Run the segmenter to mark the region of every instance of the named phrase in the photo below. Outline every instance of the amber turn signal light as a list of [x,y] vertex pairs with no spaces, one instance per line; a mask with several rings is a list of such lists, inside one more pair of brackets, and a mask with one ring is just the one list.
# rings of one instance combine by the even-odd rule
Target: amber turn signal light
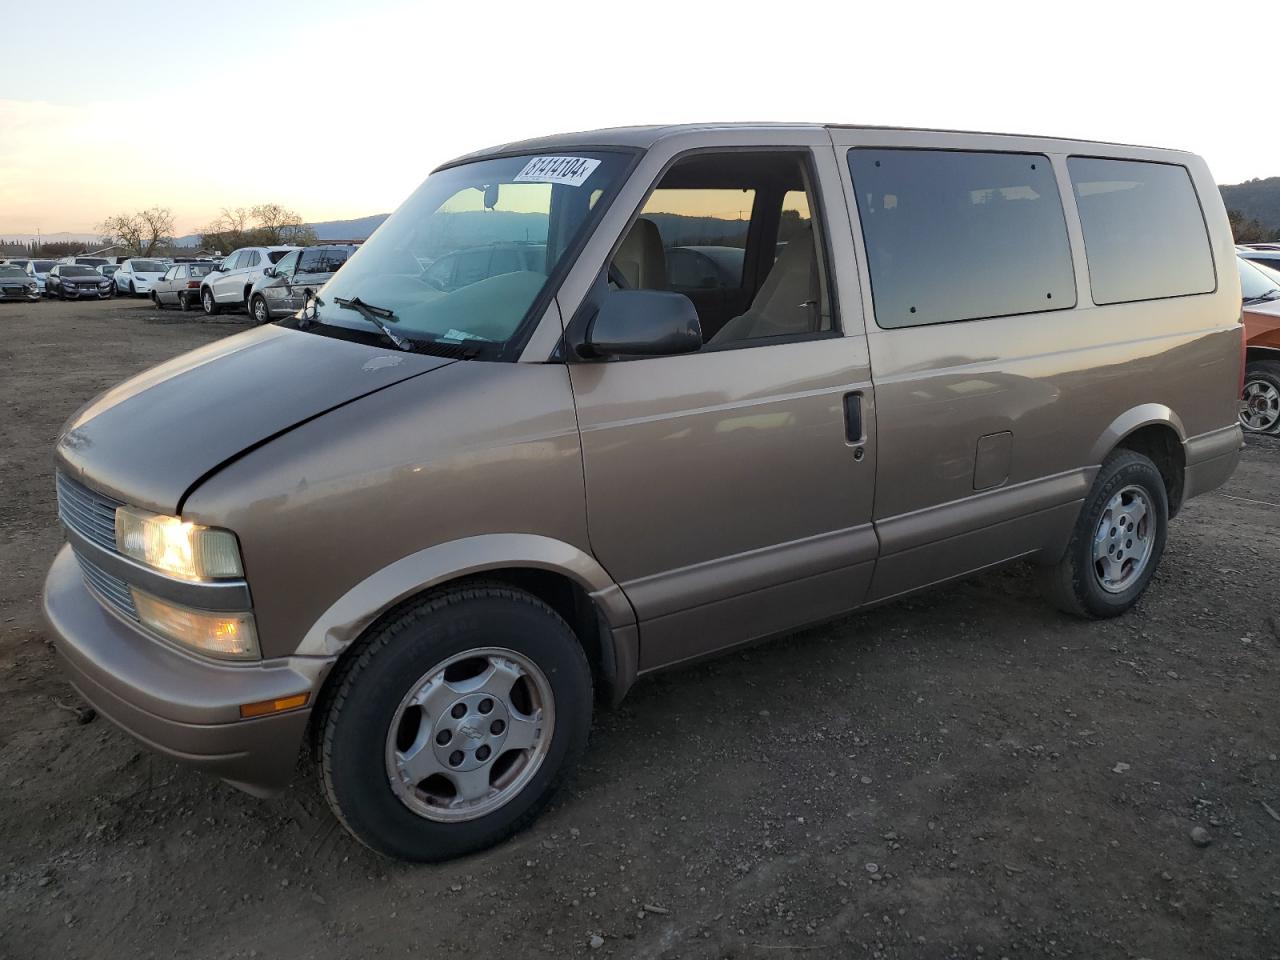
[[310,694],[302,693],[291,696],[241,705],[239,709],[242,718],[253,718],[290,710],[306,705]]

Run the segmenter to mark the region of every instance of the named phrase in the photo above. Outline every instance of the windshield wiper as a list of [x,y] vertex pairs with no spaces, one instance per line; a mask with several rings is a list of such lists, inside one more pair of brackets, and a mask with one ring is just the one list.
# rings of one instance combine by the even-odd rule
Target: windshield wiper
[[1247,298],[1243,299],[1246,305],[1272,301],[1280,298],[1280,289],[1273,289],[1260,296]]
[[343,298],[335,298],[335,302],[339,307],[356,311],[377,328],[399,349],[403,351],[413,351],[413,346],[409,340],[398,335],[386,324],[385,320],[392,320],[396,319],[394,312],[388,309],[371,305],[364,303],[358,296],[349,299]]

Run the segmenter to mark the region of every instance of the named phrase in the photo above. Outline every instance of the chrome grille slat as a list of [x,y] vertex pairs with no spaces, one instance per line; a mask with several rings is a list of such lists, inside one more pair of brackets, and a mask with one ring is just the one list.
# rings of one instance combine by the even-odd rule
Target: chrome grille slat
[[124,581],[108,573],[78,554],[75,555],[80,565],[87,585],[102,601],[134,621],[139,619],[130,589]]
[[59,471],[55,478],[60,521],[87,539],[110,550],[116,550],[115,529],[115,509],[122,505],[117,501],[93,491]]

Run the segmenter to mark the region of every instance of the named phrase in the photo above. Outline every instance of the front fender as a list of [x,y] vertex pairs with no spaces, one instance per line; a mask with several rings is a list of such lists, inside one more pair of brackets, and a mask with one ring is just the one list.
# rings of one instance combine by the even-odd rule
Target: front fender
[[532,568],[560,573],[579,584],[594,600],[612,629],[634,625],[634,613],[622,592],[595,558],[574,546],[549,537],[530,534],[485,534],[435,545],[402,558],[363,579],[334,602],[308,630],[296,652],[300,656],[334,656],[344,651],[377,618],[403,600],[441,583],[490,570],[518,568]]

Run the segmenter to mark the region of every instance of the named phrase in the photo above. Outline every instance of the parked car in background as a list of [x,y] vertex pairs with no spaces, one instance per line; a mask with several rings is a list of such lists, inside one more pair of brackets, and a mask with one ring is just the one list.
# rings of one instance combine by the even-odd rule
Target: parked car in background
[[1241,257],[1237,259],[1240,276],[1246,344],[1246,365],[1241,399],[1240,420],[1243,428],[1251,432],[1269,435],[1280,435],[1280,274],[1256,262]]
[[263,278],[254,284],[249,300],[249,311],[256,323],[265,323],[275,318],[290,315],[302,308],[307,297],[319,289],[346,261],[357,248],[355,244],[335,244],[310,247],[289,252],[273,266],[265,269]]
[[120,264],[112,279],[117,293],[133,295],[149,295],[153,284],[163,276],[169,265],[156,258],[131,258]]
[[216,315],[222,308],[247,307],[253,287],[262,277],[266,268],[273,266],[286,256],[290,251],[301,249],[295,245],[240,248],[229,254],[216,269],[204,278],[201,289],[201,303],[206,315]]
[[46,280],[46,296],[55,296],[61,299],[104,299],[111,296],[111,281],[101,275],[94,267],[86,265],[57,263],[48,272]]
[[97,267],[113,261],[108,258],[92,256],[84,256],[64,257],[57,261],[59,263],[77,265],[83,265],[93,267]]
[[[107,263],[96,268],[98,272],[111,281],[113,276],[119,269],[119,264],[113,263]],[[113,282],[110,291],[113,296],[116,292]]]
[[1272,249],[1272,245],[1260,244],[1261,245],[1241,246],[1237,247],[1237,254],[1248,261],[1275,269],[1280,269],[1280,248]]
[[36,302],[40,299],[40,294],[33,278],[29,276],[24,268],[11,264],[2,264],[0,268],[0,300]]
[[7,258],[0,261],[0,266],[15,266],[21,269],[25,269],[27,265],[30,261],[29,258]]
[[26,269],[27,273],[36,281],[38,289],[42,295],[46,293],[46,281],[48,273],[55,265],[55,261],[46,259],[33,259],[27,262]]
[[441,292],[451,292],[492,277],[523,271],[545,272],[546,243],[501,241],[448,253],[433,261],[422,275],[422,281]]
[[675,290],[733,289],[739,286],[743,273],[745,248],[711,245],[670,246],[666,250],[667,266],[670,285]]
[[199,302],[201,281],[211,272],[212,267],[209,263],[188,262],[173,264],[152,286],[151,297],[157,308],[162,310],[165,306],[174,305],[184,311],[189,310]]

